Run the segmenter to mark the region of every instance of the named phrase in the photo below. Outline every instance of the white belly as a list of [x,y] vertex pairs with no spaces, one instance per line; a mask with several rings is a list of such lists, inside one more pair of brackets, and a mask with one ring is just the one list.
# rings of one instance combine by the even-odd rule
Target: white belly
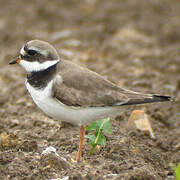
[[37,89],[33,87],[28,83],[26,81],[26,86],[28,91],[36,104],[44,113],[53,118],[59,120],[67,122],[78,125],[81,125],[90,123],[91,121],[98,120],[108,117],[113,113],[114,113],[118,114],[119,108],[117,107],[91,107],[83,108],[77,107],[67,106],[63,104],[55,98],[51,97],[51,93],[53,82],[52,80],[51,82],[49,82],[47,87],[43,89]]

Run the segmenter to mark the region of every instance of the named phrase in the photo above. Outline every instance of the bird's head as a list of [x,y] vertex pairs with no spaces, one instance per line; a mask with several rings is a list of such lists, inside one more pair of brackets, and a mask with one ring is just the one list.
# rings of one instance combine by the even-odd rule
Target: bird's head
[[53,46],[46,42],[39,40],[33,40],[28,42],[24,45],[23,46],[20,51],[20,55],[15,59],[14,59],[8,63],[11,64],[19,64],[28,72],[32,72],[41,71],[46,69],[56,64],[60,61],[59,56],[56,50]]

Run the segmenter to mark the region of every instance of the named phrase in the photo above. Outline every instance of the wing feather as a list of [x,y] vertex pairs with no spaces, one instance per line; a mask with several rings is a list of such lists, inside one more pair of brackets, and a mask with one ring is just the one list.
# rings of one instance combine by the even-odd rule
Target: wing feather
[[55,97],[63,103],[70,106],[82,106],[86,107],[105,106],[110,106],[117,103],[122,104],[128,101],[128,99],[125,94],[120,93],[119,88],[118,86],[105,79],[101,76],[94,72],[70,62],[62,59],[58,66],[58,71],[59,73],[57,74],[53,84],[53,92],[54,92],[53,96]]
[[70,106],[96,107],[113,106],[140,104],[165,101],[170,101],[171,98],[168,96],[164,96],[149,94],[144,94],[124,89],[112,83],[104,78],[98,74],[88,69],[75,64],[69,61],[61,60],[58,66],[58,72],[53,83],[53,96],[63,103]]

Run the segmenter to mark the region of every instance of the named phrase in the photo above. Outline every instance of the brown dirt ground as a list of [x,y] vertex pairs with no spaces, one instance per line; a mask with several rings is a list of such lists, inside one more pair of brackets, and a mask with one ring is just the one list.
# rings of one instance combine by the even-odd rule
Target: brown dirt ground
[[[107,135],[107,144],[92,155],[89,154],[91,146],[86,143],[83,153],[83,160],[79,163],[72,162],[68,156],[72,157],[77,150],[79,137],[79,128],[70,126],[60,128],[60,123],[45,116],[33,103],[24,86],[24,72],[19,66],[9,66],[8,61],[18,54],[19,49],[26,41],[37,38],[51,42],[58,50],[62,57],[87,67],[95,71],[126,88],[142,92],[165,94],[180,98],[180,20],[180,5],[178,0],[151,0],[147,1],[141,0],[86,0],[82,1],[78,0],[30,1],[10,1],[0,0],[0,53],[1,57],[0,66],[0,179],[18,180],[23,179],[54,179],[69,176],[69,179],[95,179],[156,180],[164,180],[175,179],[169,163],[177,164],[180,160],[180,103],[164,103],[127,107],[127,111],[122,115],[112,119],[111,123],[113,135]],[[124,128],[130,113],[135,109],[144,109],[150,117],[156,138],[155,140],[135,129],[127,132]],[[57,161],[53,160],[49,156],[49,160],[43,158],[42,152],[48,145],[56,148],[59,155],[66,158],[69,164],[67,168]]]

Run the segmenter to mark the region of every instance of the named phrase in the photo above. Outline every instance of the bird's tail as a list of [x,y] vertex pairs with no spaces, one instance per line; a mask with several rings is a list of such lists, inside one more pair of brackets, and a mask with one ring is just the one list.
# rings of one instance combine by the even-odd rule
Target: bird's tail
[[139,104],[143,104],[157,102],[172,101],[174,100],[169,96],[155,95],[143,95],[145,96],[141,95],[143,96],[139,96],[139,98],[132,98],[131,100],[131,98],[126,102],[121,105],[128,105]]

